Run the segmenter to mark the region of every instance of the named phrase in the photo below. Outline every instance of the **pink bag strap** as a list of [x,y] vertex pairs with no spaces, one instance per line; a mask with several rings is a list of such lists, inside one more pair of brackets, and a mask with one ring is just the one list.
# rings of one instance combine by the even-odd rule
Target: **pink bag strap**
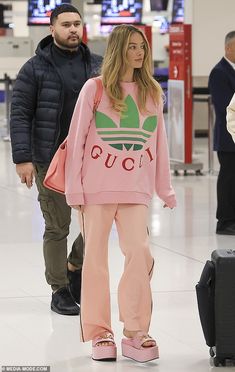
[[59,147],[63,150],[66,148],[67,144],[67,136],[62,143],[61,143]]
[[103,88],[102,81],[101,77],[96,77],[92,79],[96,82],[96,92],[94,101],[94,105],[93,112],[95,113],[101,100],[102,95],[103,91]]

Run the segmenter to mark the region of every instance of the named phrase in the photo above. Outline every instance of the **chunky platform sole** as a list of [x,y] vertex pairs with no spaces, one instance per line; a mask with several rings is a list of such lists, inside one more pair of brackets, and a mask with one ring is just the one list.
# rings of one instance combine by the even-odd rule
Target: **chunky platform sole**
[[136,348],[127,343],[130,340],[123,339],[122,342],[122,354],[123,356],[134,360],[138,362],[143,363],[154,360],[159,358],[159,351],[157,346],[146,347],[142,347],[139,349]]
[[109,346],[96,346],[92,347],[92,359],[98,361],[116,361],[117,355],[117,349],[115,345],[111,345]]

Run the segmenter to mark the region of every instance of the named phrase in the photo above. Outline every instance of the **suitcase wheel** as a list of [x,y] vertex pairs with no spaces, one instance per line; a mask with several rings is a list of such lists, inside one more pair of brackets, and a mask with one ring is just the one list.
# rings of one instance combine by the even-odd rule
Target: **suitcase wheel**
[[220,359],[215,356],[213,360],[214,361],[214,365],[215,367],[224,366],[226,365],[226,360],[222,359]]

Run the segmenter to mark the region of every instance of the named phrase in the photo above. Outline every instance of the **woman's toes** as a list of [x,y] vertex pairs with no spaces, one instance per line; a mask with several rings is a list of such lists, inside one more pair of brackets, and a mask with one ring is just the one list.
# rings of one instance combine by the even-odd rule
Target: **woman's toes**
[[153,341],[148,341],[144,342],[142,346],[145,347],[151,347],[156,345],[157,344]]

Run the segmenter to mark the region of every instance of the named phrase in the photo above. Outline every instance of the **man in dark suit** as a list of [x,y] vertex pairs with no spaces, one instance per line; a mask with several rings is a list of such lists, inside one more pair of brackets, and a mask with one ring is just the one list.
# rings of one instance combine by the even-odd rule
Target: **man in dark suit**
[[220,168],[217,183],[217,210],[216,215],[217,221],[216,233],[224,235],[235,235],[235,145],[230,134],[227,130],[226,125],[226,109],[235,91],[235,31],[230,31],[225,38],[225,56],[215,66],[212,70],[209,77],[209,88],[213,103],[216,117],[214,131],[214,151],[217,151]]

